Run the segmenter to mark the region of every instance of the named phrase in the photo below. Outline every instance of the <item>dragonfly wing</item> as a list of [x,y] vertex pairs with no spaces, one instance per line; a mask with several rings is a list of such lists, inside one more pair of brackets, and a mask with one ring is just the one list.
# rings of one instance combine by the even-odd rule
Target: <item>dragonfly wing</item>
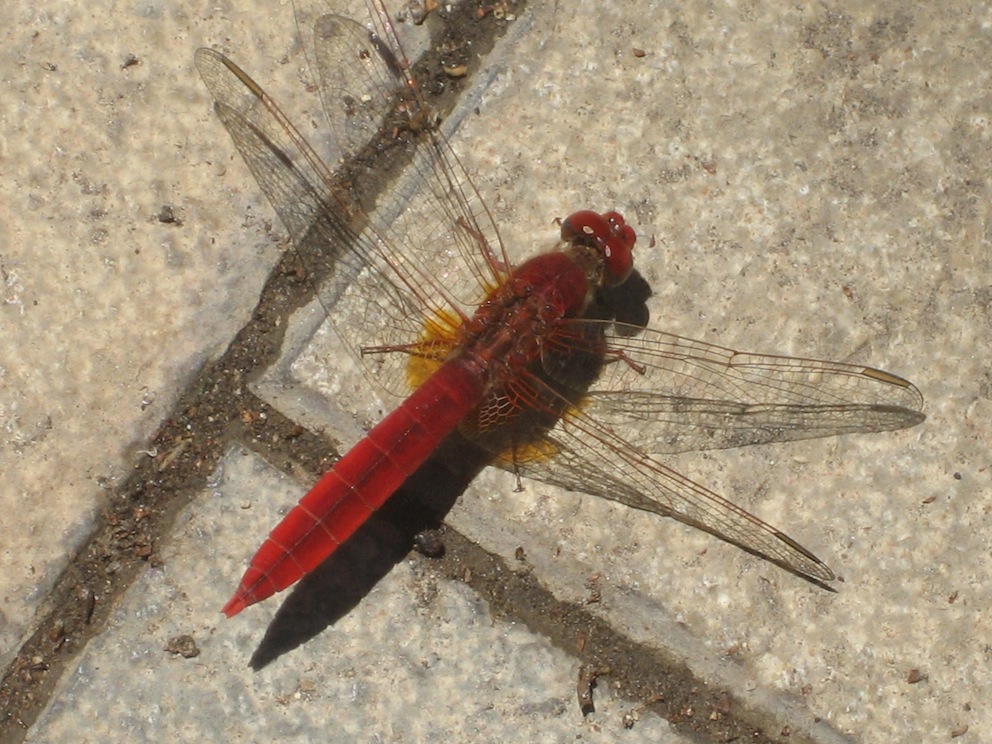
[[[505,439],[493,446],[497,466],[562,487],[601,496],[629,506],[673,518],[717,536],[816,582],[832,581],[834,574],[818,558],[785,534],[713,492],[665,466],[653,455],[903,428],[923,421],[921,393],[906,380],[879,370],[841,363],[746,353],[666,333],[598,320],[581,320],[551,340],[544,370],[519,382],[513,391],[514,399],[537,402],[562,414],[537,444],[497,451]],[[604,366],[585,394],[573,392],[564,377],[587,370],[589,355],[577,352],[579,343],[605,337]],[[556,358],[571,360],[569,364],[552,364]]]
[[748,353],[648,329],[633,337],[627,327],[608,336],[610,361],[579,406],[587,416],[647,452],[661,454],[716,449],[847,434],[897,430],[922,422],[922,396],[912,384],[896,375],[863,366],[817,360]]
[[[391,25],[379,35],[346,18],[330,14],[313,19],[298,8],[300,28],[312,25],[308,52],[330,131],[346,153],[358,153],[377,134],[384,130],[398,139],[408,136],[417,141],[418,154],[394,193],[382,195],[378,206],[383,216],[373,220],[377,231],[391,243],[416,256],[411,261],[414,271],[430,267],[429,280],[450,292],[452,285],[436,280],[436,270],[456,257],[470,267],[464,285],[455,288],[459,300],[474,309],[480,286],[503,278],[503,270],[493,273],[493,260],[506,263],[498,229],[473,184],[444,136],[438,132],[434,114],[423,100],[399,50],[382,40],[396,37]],[[416,217],[411,223],[394,226],[395,219],[411,211]]]
[[[309,52],[331,128],[331,153],[338,160],[329,168],[261,87],[222,54],[203,48],[196,53],[197,67],[215,99],[215,110],[291,235],[308,271],[325,279],[318,293],[343,341],[376,384],[399,397],[408,393],[407,354],[365,352],[409,351],[428,326],[440,329],[441,340],[450,339],[461,319],[478,305],[488,288],[500,280],[508,264],[495,225],[450,146],[439,132],[394,52],[366,28],[348,19],[326,14],[314,22]],[[389,189],[360,192],[356,184],[366,182],[377,157],[407,166],[388,174]]]
[[835,575],[821,560],[785,534],[710,490],[681,475],[588,417],[580,410],[564,417],[548,435],[542,447],[543,456],[515,463],[507,459],[496,461],[499,466],[553,485],[602,497],[642,510],[669,517],[712,534],[808,579],[818,582],[833,581]]
[[[292,238],[296,249],[309,272],[325,278],[319,294],[325,307],[333,307],[350,287],[357,285],[367,294],[374,286],[379,294],[376,314],[381,327],[396,319],[419,319],[421,310],[383,273],[379,248],[364,229],[358,208],[345,182],[332,173],[264,91],[245,73],[226,57],[210,49],[199,49],[196,54],[196,64],[214,99],[216,113]],[[385,386],[405,391],[405,384],[384,376]],[[344,317],[338,322],[351,323],[354,318]],[[357,312],[364,323],[370,322],[362,312]]]
[[[300,242],[306,238],[311,227],[322,214],[329,212],[340,217],[340,231],[347,233],[350,228],[345,209],[336,203],[349,198],[344,191],[334,192],[330,185],[332,181],[330,174],[319,169],[322,162],[259,86],[245,73],[223,55],[211,49],[202,48],[196,51],[195,61],[199,71],[215,101],[215,111],[234,141],[235,145],[294,240]],[[347,243],[332,246],[339,255],[347,253]]]

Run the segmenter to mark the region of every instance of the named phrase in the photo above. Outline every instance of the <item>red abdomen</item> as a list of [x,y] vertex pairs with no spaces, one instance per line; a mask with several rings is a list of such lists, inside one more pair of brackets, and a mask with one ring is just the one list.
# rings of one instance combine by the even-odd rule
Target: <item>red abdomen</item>
[[222,610],[229,617],[287,587],[315,568],[368,519],[427,458],[482,397],[484,378],[470,362],[461,359],[445,363],[399,407],[374,428],[327,473],[314,486],[271,533],[252,560],[235,594]]

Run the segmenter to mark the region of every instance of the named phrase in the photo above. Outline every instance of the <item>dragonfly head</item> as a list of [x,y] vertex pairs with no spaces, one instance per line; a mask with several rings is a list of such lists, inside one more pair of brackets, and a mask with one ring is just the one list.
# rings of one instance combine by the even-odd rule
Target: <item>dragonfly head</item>
[[629,276],[633,268],[632,250],[637,237],[632,227],[625,224],[624,218],[617,212],[608,212],[600,214],[590,210],[582,210],[569,215],[561,224],[561,238],[565,241],[594,247],[602,253],[604,264],[604,277],[603,282],[605,286],[616,286],[623,283]]

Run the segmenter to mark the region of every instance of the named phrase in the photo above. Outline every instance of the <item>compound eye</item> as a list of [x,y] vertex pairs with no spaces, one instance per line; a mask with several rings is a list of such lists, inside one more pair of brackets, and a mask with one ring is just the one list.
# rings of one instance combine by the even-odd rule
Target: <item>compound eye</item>
[[610,286],[615,286],[624,282],[629,276],[633,269],[633,247],[636,241],[636,234],[630,226],[626,225],[623,217],[618,212],[608,212],[601,216],[608,222],[610,229],[610,236],[604,248],[606,274],[605,285]]
[[610,287],[622,284],[630,275],[633,269],[633,256],[630,246],[624,240],[617,238],[611,238],[605,245],[603,250],[605,262],[604,267],[605,274],[604,285]]
[[624,282],[629,276],[633,268],[632,248],[637,238],[634,230],[625,224],[623,217],[618,212],[610,212],[599,214],[590,210],[583,210],[572,214],[562,222],[561,231],[562,239],[569,242],[576,242],[598,248],[602,252],[604,259],[604,286],[615,286]]
[[599,214],[590,210],[582,210],[572,214],[561,223],[561,239],[568,242],[578,242],[592,246],[598,246],[610,236],[610,223]]

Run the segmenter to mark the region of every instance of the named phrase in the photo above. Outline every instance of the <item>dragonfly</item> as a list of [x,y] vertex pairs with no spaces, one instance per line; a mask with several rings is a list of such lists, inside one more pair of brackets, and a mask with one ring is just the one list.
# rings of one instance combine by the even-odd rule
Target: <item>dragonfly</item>
[[[739,351],[645,327],[620,301],[633,288],[635,231],[617,211],[578,210],[559,222],[558,237],[548,236],[548,250],[514,264],[489,210],[421,92],[385,7],[369,1],[371,21],[367,26],[317,7],[296,5],[297,19],[331,136],[322,158],[263,89],[228,57],[206,47],[196,52],[195,63],[214,100],[214,110],[306,261],[320,264],[326,276],[317,292],[345,346],[375,385],[401,402],[292,507],[256,552],[223,612],[230,617],[286,588],[317,567],[370,518],[449,436],[458,433],[482,449],[494,466],[565,489],[588,493],[696,527],[823,587],[837,577],[825,563],[787,534],[664,464],[663,455],[848,434],[899,430],[924,421],[919,389],[898,375],[861,365]],[[362,189],[363,161],[382,153],[398,166],[387,190]]]

